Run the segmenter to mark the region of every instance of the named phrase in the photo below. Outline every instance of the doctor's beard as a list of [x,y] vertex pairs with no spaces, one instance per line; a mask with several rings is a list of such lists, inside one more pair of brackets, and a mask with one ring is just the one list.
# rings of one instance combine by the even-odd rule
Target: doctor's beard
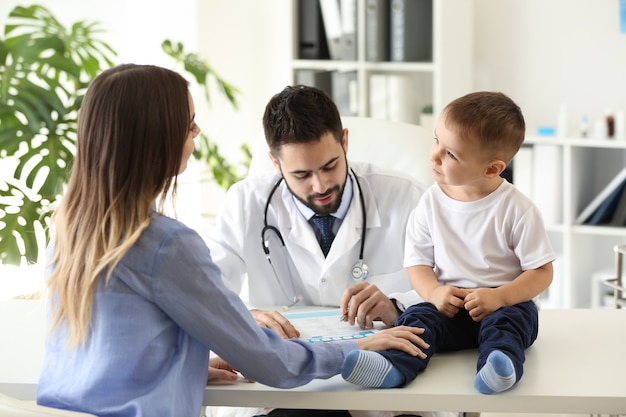
[[[317,193],[309,195],[305,198],[303,198],[298,195],[290,188],[289,184],[285,179],[285,184],[294,197],[307,207],[314,211],[318,216],[324,216],[332,214],[336,212],[341,204],[342,198],[344,192],[347,179],[347,163],[346,165],[346,175],[343,184],[338,184],[328,189],[325,193],[321,194]],[[326,205],[319,205],[315,203],[316,199],[325,197],[335,192],[336,195],[332,202]]]

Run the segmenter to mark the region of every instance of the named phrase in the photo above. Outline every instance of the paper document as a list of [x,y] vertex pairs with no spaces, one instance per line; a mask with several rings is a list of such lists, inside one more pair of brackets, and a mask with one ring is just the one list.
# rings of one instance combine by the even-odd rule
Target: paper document
[[373,329],[362,330],[356,324],[351,326],[348,322],[340,321],[341,314],[339,309],[330,310],[290,313],[284,315],[300,332],[300,339],[305,340],[311,343],[335,341],[359,339],[373,334],[386,327],[383,322],[375,322]]

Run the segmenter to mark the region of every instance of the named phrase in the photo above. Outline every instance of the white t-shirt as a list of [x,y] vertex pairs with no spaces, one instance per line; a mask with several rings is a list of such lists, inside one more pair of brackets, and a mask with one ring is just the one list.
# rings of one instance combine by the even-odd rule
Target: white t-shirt
[[505,180],[495,191],[480,200],[469,202],[461,202],[448,197],[436,183],[429,187],[410,216],[407,228],[404,263],[405,267],[421,265],[432,266],[440,283],[463,288],[488,287],[498,287],[511,281],[526,270],[535,269],[556,259],[539,210],[530,199]]

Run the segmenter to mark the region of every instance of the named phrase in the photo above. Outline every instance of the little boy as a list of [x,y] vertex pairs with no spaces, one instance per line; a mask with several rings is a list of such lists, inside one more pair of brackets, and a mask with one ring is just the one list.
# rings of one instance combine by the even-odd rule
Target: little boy
[[394,324],[421,327],[426,331],[421,336],[429,345],[426,360],[397,351],[353,351],[343,360],[342,375],[347,381],[363,386],[388,388],[402,386],[413,380],[426,366],[435,352],[477,348],[479,353],[474,385],[481,393],[490,394],[504,391],[514,386],[522,376],[526,350],[536,339],[538,331],[537,297],[550,285],[553,275],[552,263],[555,256],[538,209],[528,198],[500,176],[519,149],[524,139],[526,125],[520,108],[505,94],[492,92],[475,92],[456,99],[445,107],[437,123],[430,156],[435,182],[420,200],[407,225],[404,265],[414,288],[424,301],[406,309]]

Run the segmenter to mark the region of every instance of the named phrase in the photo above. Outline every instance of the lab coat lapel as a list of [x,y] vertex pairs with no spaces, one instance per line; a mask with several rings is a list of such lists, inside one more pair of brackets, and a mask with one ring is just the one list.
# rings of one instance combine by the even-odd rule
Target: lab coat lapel
[[289,241],[289,246],[295,245],[304,249],[312,254],[316,254],[321,251],[313,230],[311,226],[304,218],[295,205],[292,200],[293,196],[284,183],[281,187],[281,199],[280,212],[277,212],[279,229],[283,235],[285,239]]
[[[337,244],[332,246],[327,258],[327,264],[332,264],[344,257],[355,245],[360,246],[360,240],[362,236],[363,216],[362,207],[359,192],[359,188],[354,182],[353,187],[353,197],[350,203],[350,207],[344,220],[335,238]],[[364,197],[367,220],[367,229],[376,228],[380,227],[381,222],[377,204],[373,197],[373,193],[370,185],[365,178],[359,176],[359,181]],[[366,233],[366,243],[367,241],[367,231]],[[358,260],[354,258],[354,263]]]
[[[311,226],[304,218],[293,203],[291,193],[283,183],[281,189],[281,204],[276,207],[278,220],[277,221],[279,228],[285,239],[289,240],[290,245],[296,245],[311,253],[314,258],[318,260],[317,254],[321,254],[321,250]],[[320,258],[327,267],[338,261],[355,246],[359,244],[362,233],[363,216],[358,187],[354,184],[354,193],[350,203],[350,207],[344,220],[335,238],[338,241],[333,243],[325,262]],[[371,186],[365,177],[359,176],[359,181],[364,197],[368,229],[380,227],[381,222],[378,207],[374,198]]]

